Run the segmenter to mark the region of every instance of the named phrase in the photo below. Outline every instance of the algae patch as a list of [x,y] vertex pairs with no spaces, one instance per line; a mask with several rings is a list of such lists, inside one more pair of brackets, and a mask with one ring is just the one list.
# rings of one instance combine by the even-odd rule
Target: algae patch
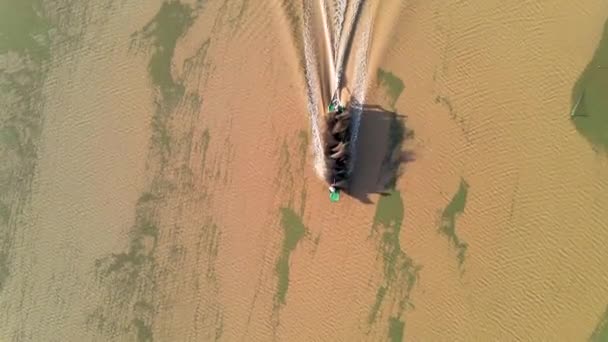
[[389,337],[391,342],[401,342],[403,339],[405,324],[403,321],[398,318],[394,317],[393,317],[389,319]]
[[221,231],[218,225],[210,220],[202,228],[199,235],[196,247],[197,259],[197,263],[201,263],[203,251],[208,258],[206,275],[208,279],[215,280],[216,276],[216,267],[215,269],[216,262],[219,252],[219,248],[221,236]]
[[[139,341],[152,341],[151,324],[153,311],[150,304],[141,304],[151,302],[153,294],[157,286],[154,275],[157,264],[155,257],[159,233],[155,215],[158,203],[157,191],[143,193],[136,207],[136,219],[131,231],[127,252],[113,253],[95,261],[97,280],[103,283],[108,280],[108,300],[113,303],[112,310],[101,305],[87,318],[87,324],[96,326],[103,333],[111,334],[120,325],[122,329],[134,331]],[[112,311],[118,308],[127,311],[132,311],[132,320],[114,320]]]
[[383,86],[385,89],[389,98],[391,107],[394,108],[397,100],[404,89],[405,88],[404,83],[401,79],[391,72],[380,68],[378,68],[377,73],[377,78],[378,84]]
[[114,294],[124,298],[130,298],[137,290],[136,288],[138,280],[147,271],[152,271],[154,264],[154,259],[153,254],[157,244],[158,228],[150,220],[147,214],[141,214],[137,219],[131,238],[127,252],[115,253],[106,258],[99,259],[95,262],[100,276],[105,277],[110,276],[114,276],[115,284],[120,286],[114,286]]
[[145,39],[151,40],[153,51],[148,65],[148,69],[153,83],[159,88],[163,98],[163,100],[172,102],[183,95],[184,89],[183,85],[175,81],[171,73],[171,65],[178,39],[183,36],[186,31],[193,23],[192,9],[188,6],[177,1],[173,1],[163,3],[158,13],[139,33]]
[[139,198],[137,202],[139,204],[144,204],[158,199],[158,197],[153,194],[149,192],[144,192]]
[[591,144],[608,152],[608,43],[608,21],[606,21],[602,37],[593,57],[575,84],[572,93],[572,109],[570,115],[578,132],[582,134]]
[[373,229],[374,233],[379,234],[380,252],[384,266],[383,271],[387,289],[397,280],[404,280],[407,287],[407,293],[416,280],[416,268],[412,261],[402,249],[400,243],[400,237],[401,229],[404,217],[404,206],[400,191],[393,190],[388,196],[382,196],[378,202],[373,222]]
[[293,207],[294,199],[294,194],[295,178],[292,171],[292,164],[291,157],[289,151],[289,146],[286,139],[283,139],[280,149],[278,157],[279,157],[278,166],[278,173],[275,180],[275,183],[284,193],[289,194],[289,199],[288,199],[286,207]]
[[172,149],[172,141],[168,124],[170,111],[179,103],[185,92],[185,87],[183,83],[172,75],[172,65],[175,49],[179,40],[193,23],[195,18],[191,7],[176,1],[164,2],[155,17],[140,30],[132,35],[135,42],[149,44],[152,50],[148,66],[148,71],[153,84],[159,92],[159,97],[156,101],[157,108],[152,118],[152,140],[161,157],[161,164],[165,164]]
[[204,170],[207,158],[207,152],[209,145],[210,140],[210,136],[209,129],[205,129],[202,135],[200,146],[201,152],[201,170]]
[[608,341],[608,307],[607,305],[606,309],[597,325],[589,339],[590,342],[603,342]]
[[467,243],[460,240],[456,231],[456,216],[463,213],[465,209],[469,186],[464,179],[461,179],[458,190],[452,198],[450,202],[443,211],[441,215],[441,220],[439,230],[440,233],[446,236],[453,245],[458,251],[458,259],[460,266],[464,262],[466,251],[468,247]]
[[380,309],[386,295],[387,288],[383,286],[380,286],[377,290],[376,294],[376,298],[371,310],[370,314],[368,318],[368,323],[370,324],[374,322]]
[[5,0],[0,3],[0,55],[12,51],[16,52],[20,55],[25,55],[37,62],[39,62],[50,57],[49,52],[49,38],[48,31],[50,28],[50,24],[42,15],[42,2],[39,0]]
[[6,252],[1,252],[0,255],[0,289],[1,291],[3,285],[5,284],[8,278],[10,273],[9,266],[8,253]]
[[372,227],[372,235],[378,238],[378,249],[381,260],[383,277],[377,291],[375,300],[368,317],[368,324],[374,324],[385,306],[391,316],[389,323],[392,327],[389,332],[391,336],[400,334],[394,333],[402,330],[396,322],[401,322],[401,318],[409,304],[410,293],[417,280],[420,267],[405,253],[400,243],[400,235],[404,217],[404,203],[400,192],[394,189],[389,195],[381,197],[378,201]]
[[278,277],[278,282],[275,299],[279,304],[285,304],[289,283],[289,263],[291,254],[295,249],[298,243],[305,235],[307,230],[299,216],[290,208],[280,208],[281,220],[281,224],[284,235],[280,255],[275,267],[275,271]]
[[7,225],[9,221],[10,215],[10,211],[9,207],[4,204],[1,201],[0,204],[0,225]]
[[[273,328],[276,329],[279,325],[280,310],[285,303],[290,282],[290,264],[291,254],[303,238],[309,235],[309,229],[304,225],[303,220],[307,196],[307,191],[306,187],[307,179],[305,172],[309,139],[306,130],[297,130],[292,138],[284,137],[276,140],[278,163],[275,179],[275,187],[282,204],[277,209],[280,216],[281,234],[280,246],[274,269],[274,274],[277,278],[276,290],[273,301]],[[319,241],[319,235],[313,243],[313,253],[318,245]]]
[[[298,172],[300,173],[302,178],[305,178],[304,173],[305,168],[306,164],[306,159],[308,147],[308,142],[309,144],[308,138],[307,131],[301,130],[298,135],[299,143],[298,148],[300,155],[300,163]],[[306,182],[305,179],[303,180],[300,195],[300,215],[303,215],[305,210],[307,194]]]
[[[140,30],[131,35],[133,45],[151,50],[148,66],[150,80],[156,91],[155,103],[156,107],[152,117],[152,139],[150,148],[152,152],[148,157],[147,164],[153,167],[149,176],[150,183],[137,202],[135,214],[135,223],[130,232],[127,250],[120,253],[114,253],[96,260],[97,278],[101,285],[106,285],[108,302],[112,302],[112,307],[100,305],[89,317],[87,323],[95,326],[103,333],[112,336],[118,331],[134,331],[139,341],[153,341],[153,309],[141,309],[146,307],[153,308],[150,304],[143,306],[136,303],[157,303],[158,282],[166,277],[167,266],[159,263],[156,255],[160,228],[162,223],[161,214],[168,201],[175,201],[172,192],[186,188],[191,189],[191,171],[185,167],[178,170],[183,175],[177,184],[163,167],[170,162],[174,165],[178,165],[180,156],[170,154],[172,146],[178,149],[185,139],[176,136],[178,132],[172,131],[170,125],[175,107],[184,97],[186,87],[181,79],[172,75],[172,67],[175,49],[180,38],[184,35],[195,19],[189,6],[175,0],[163,3],[155,16]],[[178,256],[181,251],[175,247],[168,255]],[[124,315],[116,317],[117,310]]]
[[31,185],[37,162],[37,151],[44,118],[43,115],[44,101],[42,90],[50,64],[51,56],[51,41],[49,32],[54,27],[43,10],[42,2],[38,0],[0,0],[0,161],[0,236],[0,291],[4,286],[9,276],[14,237],[17,227],[17,216],[20,215],[31,193]]
[[133,322],[134,327],[135,325],[137,340],[139,342],[151,342],[153,341],[153,337],[152,332],[150,326],[145,324],[145,322],[139,319],[135,319]]
[[302,173],[304,172],[304,170],[308,145],[308,136],[306,132],[307,131],[301,130],[298,134],[298,139],[299,141],[298,146],[298,150],[300,154],[300,166],[299,164],[300,169],[298,171]]

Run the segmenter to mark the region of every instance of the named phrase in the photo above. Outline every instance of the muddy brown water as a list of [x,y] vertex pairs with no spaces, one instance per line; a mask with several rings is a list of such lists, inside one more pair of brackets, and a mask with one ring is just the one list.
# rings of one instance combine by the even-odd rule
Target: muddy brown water
[[[316,175],[303,69],[302,8],[289,1],[113,1],[102,4],[84,1],[4,0],[0,10],[0,341],[204,341],[503,340],[604,341],[608,335],[608,220],[608,157],[601,129],[607,122],[604,98],[608,5],[600,0],[541,2],[524,1],[365,1],[345,70],[344,83],[352,92],[364,65],[365,97],[359,142],[358,192],[330,205],[325,182]],[[369,50],[362,53],[366,22],[372,26]]]

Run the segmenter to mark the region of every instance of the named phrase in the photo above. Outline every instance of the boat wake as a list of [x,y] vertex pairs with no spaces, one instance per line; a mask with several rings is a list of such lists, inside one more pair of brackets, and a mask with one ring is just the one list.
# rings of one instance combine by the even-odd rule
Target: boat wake
[[357,52],[355,59],[356,63],[355,68],[355,85],[350,105],[351,111],[351,136],[350,138],[351,142],[350,147],[352,158],[351,156],[349,167],[349,177],[354,168],[356,156],[356,150],[363,107],[366,99],[367,85],[367,74],[370,40],[371,36],[372,22],[371,18],[366,21],[361,39],[362,43]]
[[307,104],[310,122],[311,124],[312,142],[314,158],[314,168],[317,175],[322,178],[326,172],[326,168],[323,156],[323,143],[321,139],[320,131],[321,113],[319,108],[320,96],[320,83],[318,77],[318,73],[316,61],[317,59],[316,52],[313,46],[311,27],[311,10],[305,6],[303,20],[304,25],[303,34],[303,41],[305,61],[305,76],[307,92]]
[[[303,14],[303,41],[305,77],[307,92],[307,104],[311,128],[315,171],[318,176],[332,184],[339,182],[343,187],[353,169],[360,121],[367,88],[367,71],[372,23],[371,16],[365,19],[361,28],[359,27],[364,11],[364,0],[332,0],[319,0],[318,2],[308,1],[304,3]],[[343,89],[348,89],[346,70],[349,62],[353,63],[352,91],[347,101],[346,114],[336,110],[327,114],[328,107],[334,100],[336,104],[342,103]],[[349,61],[349,55],[356,44],[355,57]],[[355,45],[356,34],[360,34]]]

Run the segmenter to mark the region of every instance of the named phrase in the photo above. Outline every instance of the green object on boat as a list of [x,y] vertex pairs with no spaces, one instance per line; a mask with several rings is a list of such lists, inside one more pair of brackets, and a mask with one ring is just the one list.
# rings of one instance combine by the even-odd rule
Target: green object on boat
[[340,195],[339,191],[333,191],[335,192],[330,192],[330,201],[332,202],[336,202],[340,199]]
[[331,112],[335,110],[335,105],[336,104],[332,103],[328,106],[328,111]]

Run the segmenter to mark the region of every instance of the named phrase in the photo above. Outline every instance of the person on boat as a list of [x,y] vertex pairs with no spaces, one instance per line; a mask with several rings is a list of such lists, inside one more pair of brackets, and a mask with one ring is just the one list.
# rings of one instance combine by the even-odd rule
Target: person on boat
[[335,117],[335,119],[339,121],[344,120],[349,120],[350,118],[350,112],[346,111],[345,113],[344,109],[346,108],[342,107],[342,112],[339,112]]
[[343,157],[347,153],[346,144],[343,143],[343,142],[339,142],[341,143],[333,149],[332,150],[333,153],[330,156],[331,159],[338,159]]
[[341,133],[344,133],[347,129],[349,125],[349,122],[344,120],[338,120],[331,129],[331,132],[333,136],[339,137]]
[[[340,151],[344,149],[348,146],[349,143],[347,142],[340,141],[340,142],[336,144],[332,147],[330,149],[331,152],[336,152]],[[335,157],[334,159],[336,159]]]
[[332,97],[332,98],[328,107],[328,112],[331,114],[340,114],[345,110],[345,106],[342,106],[340,99],[338,94],[339,90],[336,90],[336,92]]
[[329,189],[331,193],[335,192],[339,192],[341,190],[345,188],[346,184],[346,180],[339,180],[341,181],[333,182],[329,187]]
[[338,115],[339,116],[344,113],[345,107],[339,104],[335,105],[334,104],[330,105],[328,109],[328,116],[334,120],[338,119]]

